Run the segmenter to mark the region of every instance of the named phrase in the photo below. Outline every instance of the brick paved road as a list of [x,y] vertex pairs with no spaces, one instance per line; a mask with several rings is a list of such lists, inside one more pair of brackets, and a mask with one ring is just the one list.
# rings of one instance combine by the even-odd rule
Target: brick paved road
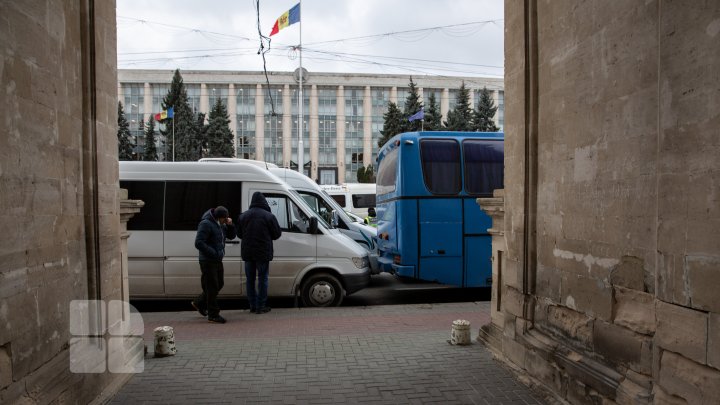
[[[112,400],[113,404],[133,403],[324,404],[362,403],[381,404],[465,403],[470,404],[539,404],[541,400],[497,363],[482,345],[474,341],[479,327],[489,320],[489,302],[444,304],[330,308],[276,309],[265,315],[255,315],[245,311],[223,311],[229,324],[221,325],[207,323],[196,312],[144,313],[146,343],[152,352],[152,328],[167,324],[175,328],[178,355],[166,358],[146,358],[144,372],[135,376]],[[471,320],[473,344],[469,346],[452,346],[447,343],[452,322],[457,319]]]

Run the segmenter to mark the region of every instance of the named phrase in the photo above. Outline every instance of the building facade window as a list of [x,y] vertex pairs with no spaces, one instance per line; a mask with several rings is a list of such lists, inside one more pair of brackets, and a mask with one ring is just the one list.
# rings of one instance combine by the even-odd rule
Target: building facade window
[[[283,125],[282,116],[283,112],[282,97],[282,88],[277,86],[272,86],[269,90],[265,89],[264,96],[264,117],[265,121],[264,136],[264,161],[273,163],[281,167],[283,166]],[[271,96],[275,107],[275,116],[272,115]]]
[[219,98],[227,110],[227,106],[228,108],[229,89],[227,84],[207,84],[207,90],[209,98],[209,108],[208,115]]
[[144,103],[144,83],[127,83],[122,87],[123,97],[122,102],[126,119],[128,123],[133,142],[135,143],[133,150],[134,159],[139,160],[144,150],[144,114],[145,110]]
[[318,88],[318,118],[319,122],[318,143],[318,168],[337,168],[337,125],[336,121],[337,115],[337,90],[333,87]]
[[186,84],[185,85],[188,97],[188,103],[193,114],[197,115],[198,112],[201,112],[200,108],[201,88],[200,84]]
[[390,99],[390,87],[381,87],[379,88],[372,88],[371,93],[372,113],[371,111],[372,133],[372,154],[371,161],[374,162],[377,156],[378,149],[378,141],[382,135],[381,132],[384,127],[384,115],[387,111]]
[[357,170],[363,166],[363,155],[364,119],[363,102],[364,88],[360,87],[347,87],[344,89],[345,103],[345,182],[357,182]]
[[236,126],[235,133],[237,137],[236,147],[237,145],[237,157],[247,159],[255,159],[256,155],[256,120],[255,116],[256,112],[256,86],[242,86],[236,88],[236,102],[237,106],[236,115]]

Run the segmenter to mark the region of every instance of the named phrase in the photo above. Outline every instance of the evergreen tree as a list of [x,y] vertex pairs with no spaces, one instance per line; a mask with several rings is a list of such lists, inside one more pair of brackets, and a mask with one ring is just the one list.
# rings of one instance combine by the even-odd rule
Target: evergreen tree
[[427,106],[427,110],[425,112],[424,129],[430,131],[437,131],[442,130],[442,127],[440,107],[437,103],[435,97],[434,93],[430,93],[428,100]]
[[125,116],[124,109],[122,103],[118,101],[118,115],[117,119],[118,125],[118,130],[117,134],[118,142],[118,160],[132,160],[133,144],[129,127],[129,124]]
[[148,161],[158,161],[158,156],[156,144],[156,138],[155,123],[153,115],[151,115],[148,121],[145,125],[145,129],[144,133],[145,137],[145,148],[143,156],[143,160]]
[[230,120],[225,106],[219,98],[218,98],[210,113],[207,131],[207,148],[209,157],[233,157],[233,133],[230,128]]
[[444,124],[447,130],[454,131],[473,131],[473,110],[470,104],[470,96],[469,91],[465,86],[463,81],[459,90],[457,103],[454,109],[448,112],[447,120]]
[[380,131],[381,135],[378,141],[378,147],[382,148],[383,145],[391,138],[397,134],[402,133],[404,128],[403,125],[403,114],[394,102],[390,102],[388,106],[388,110],[384,115],[384,121],[383,130]]
[[[175,143],[175,161],[196,161],[201,158],[202,145],[197,132],[197,123],[191,110],[185,94],[181,94],[181,96],[177,99],[174,107]],[[172,158],[172,133],[168,138],[169,154],[171,160]]]
[[403,112],[403,121],[402,132],[420,131],[423,126],[422,120],[408,121],[408,118],[421,110],[423,106],[419,95],[417,87],[410,77],[409,89],[410,91],[406,99]]
[[480,97],[477,107],[473,114],[473,130],[481,132],[495,132],[499,130],[493,119],[498,108],[494,105],[494,101],[490,95],[490,93],[485,86],[480,94]]
[[198,112],[196,117],[195,124],[195,137],[194,150],[199,154],[200,158],[208,156],[207,150],[208,146],[208,128],[209,126],[206,122],[206,113]]
[[360,167],[357,172],[357,181],[360,183],[374,183],[376,180],[373,167],[371,164],[366,167]]
[[[183,138],[187,136],[194,136],[192,114],[188,101],[187,92],[181,75],[178,68],[174,73],[170,88],[167,94],[163,99],[161,106],[162,110],[166,110],[172,106],[175,116],[174,120],[170,118],[163,120],[166,129],[160,131],[165,138],[166,150],[166,156],[165,160],[173,161],[173,148],[175,155],[175,160],[186,160],[180,158],[178,154],[180,146],[173,147],[173,143],[178,145],[182,144],[183,149],[187,147],[187,141]],[[182,126],[189,124],[186,128]]]

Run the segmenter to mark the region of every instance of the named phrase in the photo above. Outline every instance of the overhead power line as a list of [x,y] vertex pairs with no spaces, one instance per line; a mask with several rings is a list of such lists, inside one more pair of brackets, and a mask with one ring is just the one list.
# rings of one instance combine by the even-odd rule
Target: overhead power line
[[490,20],[473,22],[458,24],[454,24],[424,28],[378,34],[369,35],[354,37],[332,40],[307,43],[303,46],[308,46],[338,42],[350,41],[352,40],[367,39],[379,37],[383,37],[396,36],[402,34],[415,33],[419,33],[427,31],[432,31],[441,30],[449,28],[453,28],[477,25],[495,24],[496,23],[505,20],[503,19],[497,19],[495,20]]

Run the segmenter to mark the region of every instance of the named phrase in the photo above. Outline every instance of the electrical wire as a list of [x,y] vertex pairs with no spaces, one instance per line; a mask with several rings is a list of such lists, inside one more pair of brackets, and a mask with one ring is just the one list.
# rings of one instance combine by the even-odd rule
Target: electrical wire
[[[260,8],[259,1],[261,0],[256,0],[254,4],[255,4],[255,8],[257,17],[257,28],[260,41],[260,46],[256,54],[262,55],[263,63],[263,69],[267,84],[267,88],[270,89],[270,84],[268,74],[267,72],[266,55],[271,49],[271,38],[263,35],[261,31],[260,16]],[[270,99],[271,111],[271,116],[275,116],[277,115],[275,111],[274,102],[271,91],[269,95]],[[264,49],[264,42],[267,41],[267,49]]]

